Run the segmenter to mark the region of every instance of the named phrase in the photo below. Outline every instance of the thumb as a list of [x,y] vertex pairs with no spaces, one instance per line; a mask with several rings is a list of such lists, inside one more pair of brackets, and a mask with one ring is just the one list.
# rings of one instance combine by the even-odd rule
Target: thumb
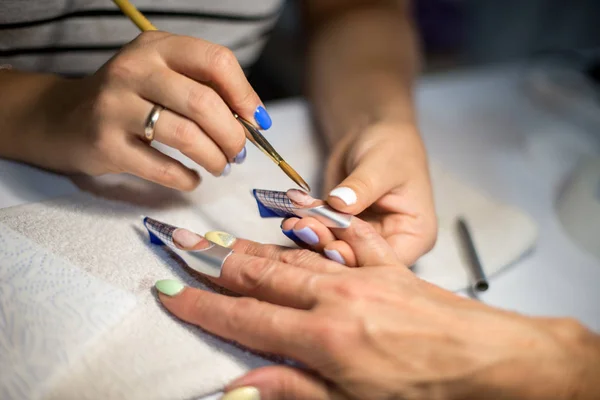
[[396,163],[391,156],[389,160],[385,155],[385,152],[377,152],[372,150],[362,156],[358,161],[355,167],[349,175],[329,193],[327,200],[328,204],[339,211],[351,214],[356,215],[362,212],[380,198],[397,186],[398,176],[397,171],[390,170],[390,166]]
[[343,400],[347,399],[338,391],[319,378],[294,368],[285,366],[270,366],[253,370],[244,376],[234,381],[225,388],[225,395],[219,400],[304,400],[308,399],[315,400]]

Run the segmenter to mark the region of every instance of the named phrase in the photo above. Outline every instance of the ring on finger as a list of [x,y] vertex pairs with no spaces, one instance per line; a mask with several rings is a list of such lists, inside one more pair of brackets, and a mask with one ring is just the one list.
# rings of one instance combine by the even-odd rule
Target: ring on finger
[[147,117],[145,124],[144,131],[144,138],[149,142],[153,142],[154,138],[155,127],[158,120],[162,111],[165,110],[165,107],[158,105],[154,105]]

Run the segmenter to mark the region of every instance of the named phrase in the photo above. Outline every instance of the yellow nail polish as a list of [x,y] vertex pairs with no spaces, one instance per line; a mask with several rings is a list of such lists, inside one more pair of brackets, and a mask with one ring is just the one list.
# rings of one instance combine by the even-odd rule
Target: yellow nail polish
[[220,400],[260,400],[260,394],[257,388],[253,387],[240,387],[229,392],[224,395]]
[[228,233],[219,231],[213,231],[206,233],[205,238],[210,241],[221,246],[230,248],[236,241],[236,237]]

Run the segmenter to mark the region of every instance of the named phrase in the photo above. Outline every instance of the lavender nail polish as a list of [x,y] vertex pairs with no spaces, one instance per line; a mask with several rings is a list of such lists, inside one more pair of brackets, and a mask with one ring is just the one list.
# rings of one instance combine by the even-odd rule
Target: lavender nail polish
[[234,161],[237,164],[242,164],[245,160],[247,156],[247,151],[245,147],[235,156]]
[[311,245],[315,245],[319,243],[319,238],[317,234],[310,228],[306,227],[299,230],[294,230],[294,234],[301,240],[305,243]]
[[225,167],[220,176],[226,176],[230,174],[231,170],[231,165],[228,163]]
[[324,252],[325,256],[331,260],[339,263],[343,265],[345,265],[345,261],[341,255],[337,250],[333,250],[325,249]]
[[254,113],[254,118],[256,122],[261,129],[265,130],[269,129],[272,125],[272,121],[271,118],[266,110],[263,106],[258,106]]

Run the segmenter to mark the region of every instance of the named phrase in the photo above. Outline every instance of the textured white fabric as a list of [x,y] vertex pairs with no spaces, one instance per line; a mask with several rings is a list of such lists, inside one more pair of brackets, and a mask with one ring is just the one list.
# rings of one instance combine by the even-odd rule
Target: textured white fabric
[[0,398],[7,400],[35,399],[43,398],[59,375],[75,363],[92,344],[100,339],[102,335],[118,324],[135,307],[136,299],[134,295],[94,277],[54,255],[0,223]]
[[[141,223],[142,214],[203,233],[213,228],[258,241],[292,245],[281,232],[279,219],[260,219],[251,192],[252,187],[286,191],[291,185],[289,179],[265,156],[249,144],[247,162],[242,166],[234,166],[230,176],[218,179],[203,173],[202,187],[191,193],[177,193],[128,177],[118,177],[78,182],[79,187],[89,192],[43,203],[33,204],[0,211],[0,221],[101,279],[135,294],[139,305],[128,319],[103,337],[103,342],[83,357],[78,365],[56,384],[48,398],[59,399],[109,398],[146,399],[196,398],[220,390],[225,383],[257,365],[265,365],[267,361],[181,323],[170,316],[158,305],[151,287],[157,279],[173,277],[202,288],[200,283],[162,249],[150,246]],[[535,241],[536,227],[526,215],[512,207],[494,202],[434,164],[432,172],[440,223],[440,237],[433,251],[418,263],[415,270],[421,277],[455,291],[468,285],[464,266],[456,249],[451,227],[456,215],[463,212],[469,223],[485,269],[493,284],[493,275],[525,253]],[[317,196],[323,161],[320,142],[313,134],[306,115],[295,111],[274,113],[274,127],[265,134],[282,155],[314,188]],[[194,164],[171,149],[154,145],[190,165]],[[277,124],[279,119],[286,121],[285,126]]]

